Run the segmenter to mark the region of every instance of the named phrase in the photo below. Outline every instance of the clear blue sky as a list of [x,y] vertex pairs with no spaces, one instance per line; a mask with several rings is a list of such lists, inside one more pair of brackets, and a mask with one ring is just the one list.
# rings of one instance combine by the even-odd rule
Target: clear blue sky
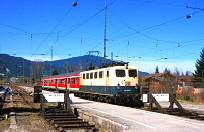
[[[112,51],[114,59],[128,61],[133,65],[139,67],[141,71],[153,73],[157,65],[161,73],[166,67],[173,72],[176,68],[181,72],[189,71],[194,72],[196,60],[200,58],[200,53],[204,45],[204,9],[204,0],[146,0],[106,0],[108,8],[107,13],[107,55],[110,60]],[[104,26],[104,12],[105,0],[78,0],[78,5],[73,8],[72,3],[76,1],[66,0],[1,0],[0,5],[0,53],[3,53],[32,60],[51,60],[51,45],[53,45],[54,54],[53,59],[55,60],[68,58],[78,56],[85,55],[90,51],[99,51],[101,56],[103,56]],[[186,19],[184,16],[192,14],[192,18]]]

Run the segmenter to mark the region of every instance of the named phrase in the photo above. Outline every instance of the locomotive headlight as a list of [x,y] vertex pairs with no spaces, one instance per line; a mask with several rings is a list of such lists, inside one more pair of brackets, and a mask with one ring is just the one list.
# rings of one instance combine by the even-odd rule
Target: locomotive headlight
[[139,87],[137,83],[135,85],[135,89],[138,89]]
[[139,94],[140,92],[140,88],[138,84],[136,82],[135,86],[135,90],[136,89]]
[[118,91],[120,88],[120,84],[118,82],[117,87]]

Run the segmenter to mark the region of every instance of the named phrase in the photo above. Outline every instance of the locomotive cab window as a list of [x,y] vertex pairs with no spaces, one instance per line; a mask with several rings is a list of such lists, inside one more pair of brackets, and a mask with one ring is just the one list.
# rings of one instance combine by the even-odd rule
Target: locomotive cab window
[[86,79],[89,79],[89,73],[86,73]]
[[102,71],[100,71],[99,74],[99,78],[103,78],[103,76],[104,72]]
[[125,77],[125,70],[116,70],[116,77]]
[[94,78],[97,79],[97,74],[98,76],[97,72],[94,72]]
[[85,79],[85,72],[83,75],[83,79]]
[[91,72],[90,75],[90,79],[93,79],[93,72]]
[[135,70],[129,70],[128,73],[129,73],[129,77],[137,77],[137,71]]

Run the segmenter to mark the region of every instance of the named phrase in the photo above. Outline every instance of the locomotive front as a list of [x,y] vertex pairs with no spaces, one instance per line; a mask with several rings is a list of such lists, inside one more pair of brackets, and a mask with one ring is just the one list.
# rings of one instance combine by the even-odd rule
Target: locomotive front
[[113,87],[115,84],[115,90],[113,94],[119,94],[132,95],[139,94],[140,92],[140,91],[138,83],[138,68],[134,67],[135,66],[132,66],[128,67],[114,67],[113,71],[112,75],[113,74],[111,78],[109,79],[113,80],[111,82]]

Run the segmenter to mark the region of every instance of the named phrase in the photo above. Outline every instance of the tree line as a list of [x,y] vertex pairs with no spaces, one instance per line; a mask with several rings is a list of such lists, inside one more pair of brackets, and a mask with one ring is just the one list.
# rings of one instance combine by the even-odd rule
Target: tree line
[[[193,74],[193,81],[204,81],[204,47],[200,53],[200,59],[197,59],[196,63],[195,64],[196,69]],[[182,73],[179,72],[177,68],[175,68],[175,72],[173,74],[176,76],[189,76],[190,72],[188,71],[186,71],[185,75],[182,71]],[[169,73],[170,75],[171,71],[167,68],[165,68],[164,72],[168,74]],[[155,73],[159,73],[159,70],[158,65],[155,70]]]

